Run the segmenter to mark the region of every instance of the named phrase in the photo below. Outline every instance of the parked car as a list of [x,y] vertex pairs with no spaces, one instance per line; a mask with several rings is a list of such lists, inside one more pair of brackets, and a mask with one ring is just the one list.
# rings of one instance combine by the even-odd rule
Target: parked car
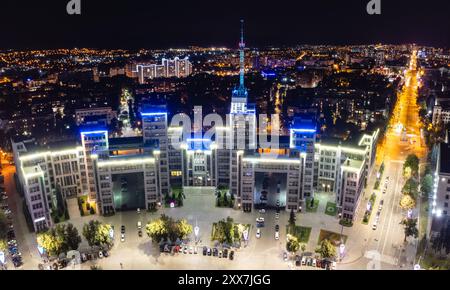
[[211,248],[207,248],[207,255],[210,256],[211,256],[212,253]]
[[141,213],[140,208],[137,208],[137,213],[140,214]]
[[223,253],[222,250],[219,250],[218,255],[219,258],[222,258]]
[[277,230],[275,233],[275,240],[279,240],[279,233]]
[[296,255],[295,260],[295,264],[298,268],[301,264],[301,257],[298,255]]
[[217,257],[218,255],[218,249],[217,248],[213,248],[213,256]]
[[260,214],[264,214],[266,212],[265,209],[260,209],[259,212]]
[[101,251],[99,251],[98,256],[101,260],[104,256],[103,257],[103,252]]
[[288,260],[288,256],[286,252],[283,252],[283,260],[286,261]]
[[334,260],[331,264],[331,268],[332,270],[336,270],[337,266],[337,264]]
[[258,238],[258,240],[261,236],[261,231],[259,227],[256,232],[256,238]]
[[139,229],[138,232],[138,236],[141,237],[143,236],[143,234],[142,230]]
[[125,234],[123,233],[121,233],[121,242],[124,242],[125,240]]
[[307,261],[306,255],[305,257],[304,255],[301,259],[301,265],[304,266],[306,265]]
[[193,248],[191,245],[189,248],[189,254],[193,254]]
[[228,258],[228,249],[224,249],[223,252],[223,258],[226,258],[224,259]]
[[314,257],[312,260],[311,266],[314,267],[316,267],[317,263],[317,261]]
[[142,225],[141,221],[138,221],[137,223],[137,227],[139,230],[142,229]]
[[229,258],[230,260],[234,260],[234,253],[233,249],[230,253]]
[[184,254],[187,254],[188,252],[188,247],[186,246],[184,246],[183,251]]
[[121,233],[124,234],[125,232],[125,227],[123,224],[121,227]]
[[278,213],[275,214],[275,219],[277,219],[278,220],[280,216],[280,214]]

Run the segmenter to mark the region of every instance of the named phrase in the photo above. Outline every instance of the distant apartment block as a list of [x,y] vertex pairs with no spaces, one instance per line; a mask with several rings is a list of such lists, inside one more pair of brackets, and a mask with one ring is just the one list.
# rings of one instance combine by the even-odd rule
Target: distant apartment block
[[147,79],[164,78],[168,78],[172,77],[181,78],[186,77],[192,74],[192,64],[187,57],[181,59],[177,57],[173,59],[167,59],[163,58],[160,64],[133,64],[129,67],[127,75],[133,77],[137,77],[140,84],[144,84]]

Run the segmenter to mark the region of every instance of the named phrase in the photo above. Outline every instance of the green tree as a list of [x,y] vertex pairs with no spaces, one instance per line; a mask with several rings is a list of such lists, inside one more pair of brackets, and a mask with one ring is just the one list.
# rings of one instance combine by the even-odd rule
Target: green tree
[[6,217],[3,212],[0,212],[0,240],[8,238],[7,237],[8,228],[8,224],[6,218]]
[[301,246],[301,251],[304,252],[306,251],[306,246],[307,245],[303,244]]
[[232,244],[236,235],[235,232],[235,228],[234,221],[231,217],[227,217],[227,219],[220,220],[220,221],[215,224],[214,235],[213,233],[212,240],[216,240],[221,243],[223,243]]
[[180,239],[184,239],[188,236],[193,232],[193,228],[191,224],[188,223],[186,219],[181,219],[176,222],[177,232],[178,238]]
[[418,231],[417,224],[417,219],[404,219],[401,223],[404,227],[404,241],[406,242],[407,237],[411,236],[415,238],[417,238],[419,233]]
[[6,251],[7,247],[7,241],[4,239],[0,239],[0,251]]
[[426,174],[422,180],[421,181],[421,192],[422,196],[426,197],[430,195],[432,191],[433,185],[433,178],[431,174]]
[[405,210],[409,210],[415,208],[416,204],[415,200],[409,195],[408,194],[404,194],[400,201],[400,207]]
[[291,210],[289,220],[288,222],[290,227],[294,227],[295,225],[296,218],[295,213],[292,208]]
[[37,236],[37,241],[38,245],[45,249],[50,256],[57,256],[61,253],[62,253],[64,245],[64,240],[62,236],[58,234],[54,227],[53,229],[52,229],[45,232],[38,233]]
[[321,255],[323,259],[324,258],[329,259],[333,259],[337,257],[337,252],[336,248],[329,240],[325,239],[320,243],[319,247],[314,251],[317,253]]
[[182,193],[181,191],[178,195],[177,199],[177,203],[179,207],[183,206],[183,202],[184,198]]
[[414,175],[415,175],[418,173],[419,165],[419,159],[416,154],[412,154],[408,155],[405,162],[403,166],[403,170],[405,171],[405,169],[409,167]]
[[418,191],[418,182],[413,178],[409,178],[406,182],[402,189],[403,194],[405,194],[409,195],[415,200],[417,199]]
[[168,229],[165,221],[162,217],[148,223],[146,226],[146,231],[148,235],[152,240],[153,241],[158,243],[168,238]]
[[95,220],[91,220],[91,221],[83,226],[83,230],[82,234],[86,239],[91,247],[94,246],[108,246],[112,244],[112,241],[110,235],[111,225],[107,224],[104,224],[99,221]]
[[292,253],[293,254],[297,252],[300,248],[300,244],[297,237],[296,237],[292,235],[288,234],[287,236],[287,240],[286,247],[287,251]]
[[65,232],[65,243],[66,243],[69,250],[77,250],[79,247],[80,242],[81,244],[81,237],[79,234],[77,228],[72,224],[70,223],[66,225]]
[[161,217],[150,222],[146,226],[146,231],[148,235],[153,241],[158,243],[165,240],[169,240],[173,242],[179,239],[184,239],[188,236],[193,232],[193,227],[184,219],[179,220],[175,221],[174,219],[170,217],[165,215],[161,215]]

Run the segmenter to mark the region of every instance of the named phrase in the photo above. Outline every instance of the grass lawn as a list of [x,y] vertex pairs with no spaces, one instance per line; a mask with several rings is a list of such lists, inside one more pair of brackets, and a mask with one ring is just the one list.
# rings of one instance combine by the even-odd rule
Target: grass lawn
[[319,203],[319,199],[315,198],[314,201],[314,203],[312,207],[311,206],[311,198],[307,198],[306,201],[306,211],[309,212],[317,212],[318,207]]
[[312,227],[308,227],[296,226],[292,229],[288,224],[287,229],[287,233],[293,235],[298,238],[299,242],[302,243],[308,243]]
[[[328,239],[331,242],[336,245],[339,245],[341,241],[341,235],[338,233],[333,232],[321,229],[320,232],[318,242],[319,245],[324,239]],[[344,243],[346,242],[347,238],[347,236],[346,235],[342,235],[342,239]]]
[[332,216],[336,216],[337,212],[337,208],[336,203],[331,202],[327,202],[325,210],[325,214]]

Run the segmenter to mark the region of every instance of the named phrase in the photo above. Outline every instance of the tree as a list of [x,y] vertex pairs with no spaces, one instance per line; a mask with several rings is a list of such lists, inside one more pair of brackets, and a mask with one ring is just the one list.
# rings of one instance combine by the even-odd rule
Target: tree
[[77,229],[73,224],[69,223],[70,224],[67,224],[65,231],[65,241],[69,250],[77,250],[81,242],[81,238],[79,234]]
[[418,236],[417,219],[404,219],[401,223],[404,227],[404,232],[405,236],[404,237],[404,241],[406,242],[407,237],[411,236],[415,238],[419,237]]
[[289,219],[288,223],[289,221],[289,226],[292,227],[296,226],[295,225],[296,218],[295,213],[292,208],[291,210]]
[[185,239],[188,236],[193,232],[193,228],[191,224],[188,223],[186,219],[181,219],[176,222],[178,239],[179,238],[181,239]]
[[193,227],[184,219],[179,220],[175,221],[174,219],[170,217],[165,215],[161,215],[161,217],[150,222],[146,226],[146,231],[148,235],[153,241],[158,243],[165,240],[169,240],[173,242],[179,239],[184,239],[192,233]]
[[227,193],[224,193],[223,200],[224,207],[225,206],[229,205],[228,204],[228,198]]
[[426,174],[422,180],[421,183],[421,192],[422,196],[428,196],[431,194],[433,186],[433,178],[431,174]]
[[400,201],[400,207],[405,210],[409,210],[415,208],[416,204],[415,200],[409,195],[408,194],[404,194]]
[[409,195],[415,200],[416,200],[418,193],[418,182],[413,178],[409,178],[406,182],[402,189],[403,194],[405,194]]
[[83,235],[86,239],[91,247],[94,246],[108,246],[112,244],[112,241],[110,235],[111,225],[107,224],[104,224],[99,221],[95,220],[91,220],[91,221],[83,226]]
[[405,169],[409,167],[414,175],[415,175],[418,173],[419,165],[419,159],[415,154],[412,154],[408,155],[405,162],[403,166],[403,170],[405,171]]
[[3,252],[7,250],[7,243],[5,239],[0,239],[0,251],[4,251]]
[[301,246],[301,251],[304,252],[306,251],[306,246],[307,245],[303,244]]
[[223,219],[216,223],[214,227],[214,231],[213,233],[212,240],[216,240],[221,243],[223,243],[232,244],[235,240],[236,235],[235,230],[236,230],[235,226],[234,221],[231,217],[227,217],[227,219]]
[[7,238],[8,226],[7,222],[6,217],[3,212],[0,212],[0,240],[5,239]]
[[287,240],[286,247],[287,251],[293,253],[293,254],[297,252],[300,248],[300,244],[297,237],[296,237],[292,235],[288,234],[287,236]]
[[329,259],[333,259],[337,257],[337,252],[336,248],[329,240],[325,239],[320,243],[319,247],[314,251],[317,253],[321,255],[323,257],[321,258]]
[[178,194],[177,201],[177,203],[179,207],[183,206],[183,198],[184,200],[183,195],[181,192]]
[[61,253],[64,246],[64,241],[63,237],[59,235],[55,229],[54,228],[44,232],[42,232],[37,235],[37,241],[38,245],[45,249],[48,253],[48,254],[52,256],[56,256],[60,254]]
[[163,219],[162,216],[161,218],[154,220],[146,225],[146,231],[148,235],[152,240],[153,241],[158,243],[162,241],[163,240],[167,239],[168,235],[168,228],[166,227],[166,223]]

